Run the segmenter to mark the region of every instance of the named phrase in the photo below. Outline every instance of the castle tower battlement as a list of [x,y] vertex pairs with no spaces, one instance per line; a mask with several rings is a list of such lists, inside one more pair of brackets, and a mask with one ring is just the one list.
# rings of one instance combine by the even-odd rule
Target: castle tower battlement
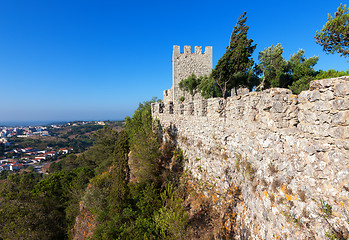
[[205,75],[209,75],[211,73],[213,64],[212,63],[212,46],[206,46],[203,54],[201,46],[195,46],[194,52],[193,54],[191,50],[191,46],[184,46],[184,51],[182,54],[180,46],[175,45],[173,46],[172,65],[172,80],[173,84],[170,90],[164,90],[164,102],[178,102],[181,97],[187,95],[179,89],[179,82],[184,79],[188,77],[192,74],[194,74],[198,77]]

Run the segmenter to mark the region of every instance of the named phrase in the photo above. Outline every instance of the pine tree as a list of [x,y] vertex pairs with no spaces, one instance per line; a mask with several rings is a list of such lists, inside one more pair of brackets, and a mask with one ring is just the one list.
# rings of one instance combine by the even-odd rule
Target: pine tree
[[320,32],[316,32],[315,39],[316,39],[316,43],[322,46],[324,51],[332,54],[336,52],[345,57],[349,56],[349,10],[346,5],[341,4],[338,8],[333,18],[329,13],[328,20]]
[[251,57],[257,45],[252,45],[253,39],[248,39],[247,34],[249,27],[245,25],[247,19],[245,11],[239,18],[236,25],[233,30],[231,36],[229,45],[227,47],[226,53],[221,57],[212,73],[213,78],[219,87],[221,91],[224,98],[228,97],[228,93],[232,88],[242,86],[248,86],[249,71],[253,67],[254,63],[253,59]]
[[275,47],[272,45],[260,52],[258,57],[260,62],[257,67],[262,73],[262,81],[259,86],[256,87],[256,90],[260,90],[267,89],[271,87],[280,87],[280,83],[285,79],[287,70],[287,61],[282,57],[283,52],[283,48],[282,48],[281,44],[277,44]]
[[309,89],[309,85],[311,80],[314,80],[317,73],[313,68],[317,63],[320,57],[316,56],[315,56],[308,58],[307,59],[304,55],[305,51],[301,48],[297,53],[293,54],[288,62],[288,63],[290,70],[290,86],[287,87],[294,92],[292,93],[298,94],[303,91]]

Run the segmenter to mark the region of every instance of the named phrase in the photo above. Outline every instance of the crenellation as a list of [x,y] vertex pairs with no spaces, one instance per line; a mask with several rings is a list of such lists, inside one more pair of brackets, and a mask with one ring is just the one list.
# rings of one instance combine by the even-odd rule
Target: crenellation
[[202,54],[202,47],[200,46],[195,46],[195,54]]
[[180,46],[176,45],[174,45],[173,48],[173,57],[175,57],[181,54],[180,50]]
[[191,54],[191,46],[186,45],[185,47],[184,45],[184,54]]
[[213,51],[212,46],[207,46],[206,45],[204,54],[211,58],[212,58],[213,54]]

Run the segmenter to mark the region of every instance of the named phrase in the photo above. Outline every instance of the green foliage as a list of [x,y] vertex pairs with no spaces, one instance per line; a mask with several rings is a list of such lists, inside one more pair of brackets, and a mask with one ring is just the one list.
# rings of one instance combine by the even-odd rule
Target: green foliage
[[198,78],[193,74],[191,76],[186,79],[184,79],[179,83],[179,87],[184,91],[189,92],[192,96],[196,94],[196,93],[200,93],[203,97],[207,99],[211,97],[217,97],[221,96],[221,93],[215,81],[212,77],[213,76],[207,76],[205,75]]
[[84,166],[84,162],[83,161],[79,161],[77,155],[73,154],[67,154],[69,155],[65,155],[59,159],[61,159],[62,160],[58,162],[54,162],[50,165],[49,172],[52,173],[58,172],[63,170],[68,171],[72,170],[76,168]]
[[189,92],[192,96],[196,94],[196,93],[200,93],[203,97],[207,99],[213,97],[220,97],[222,96],[217,84],[216,83],[212,76],[207,76],[205,75],[198,78],[193,73],[191,76],[186,79],[183,79],[179,84],[180,89],[184,91]]
[[25,169],[29,170],[27,171],[34,172],[35,170],[35,168],[31,165]]
[[66,202],[70,198],[71,190],[82,189],[86,187],[88,183],[90,178],[94,176],[93,170],[86,168],[77,168],[70,171],[63,171],[55,173],[50,175],[46,178],[41,181],[33,187],[33,193],[44,196],[50,198],[55,198],[61,202]]
[[134,184],[130,184],[130,189],[132,201],[136,207],[138,212],[139,212],[140,216],[147,218],[152,217],[153,213],[160,208],[161,204],[160,198],[159,191],[154,183],[138,183]]
[[[170,146],[164,145],[160,148],[156,125],[151,118],[150,102],[146,102],[139,107],[132,118],[128,118],[125,130],[118,132],[107,126],[96,132],[94,144],[89,150],[79,155],[72,154],[64,156],[60,161],[52,164],[50,170],[50,175],[45,176],[33,173],[13,174],[8,176],[4,183],[0,184],[0,237],[6,239],[71,239],[73,226],[79,211],[80,203],[93,214],[98,223],[94,232],[93,239],[168,239],[174,236],[184,236],[183,220],[186,215],[183,209],[181,197],[174,195],[173,188],[166,188],[165,194],[161,194],[168,180],[178,180],[182,171],[183,157],[181,153],[177,151],[174,157],[174,163],[170,171],[168,166],[173,156],[174,148]],[[130,163],[137,181],[130,183]],[[164,219],[168,220],[175,225],[164,228]],[[133,160],[129,163],[130,149]],[[175,173],[179,176],[174,177]]]
[[261,90],[269,88],[288,88],[294,92],[292,93],[298,94],[302,91],[309,89],[309,85],[310,81],[314,79],[317,73],[313,68],[316,64],[319,58],[316,56],[307,58],[303,55],[305,51],[301,49],[296,53],[290,56],[290,58],[287,62],[282,56],[283,50],[281,44],[278,44],[274,47],[273,45],[265,49],[259,53],[259,58],[260,62],[257,66],[257,71],[262,72],[262,81],[260,85],[255,90]]
[[176,192],[175,192],[171,183],[168,183],[165,190],[161,194],[161,199],[163,203],[163,207],[155,215],[155,221],[159,229],[160,229],[161,239],[185,239],[186,234],[187,230],[188,219],[188,215],[186,211],[183,206],[183,202],[182,198],[178,196]]
[[129,184],[126,186],[129,190],[122,200],[116,204],[111,195],[116,194],[115,192],[118,184],[117,181],[117,177],[114,173],[116,166],[110,172],[100,175],[93,179],[85,197],[84,205],[88,206],[95,215],[100,223],[97,228],[94,235],[95,239],[144,239],[145,236],[151,239],[157,238],[158,232],[156,225],[153,219],[153,213],[159,209],[160,205],[160,198],[158,192],[154,184],[138,183]]
[[98,125],[90,123],[90,124],[79,125],[77,126],[72,126],[69,133],[71,135],[82,135],[87,133],[96,131],[103,128],[103,126],[102,125]]
[[294,94],[298,94],[303,91],[308,90],[309,90],[309,86],[311,81],[315,79],[314,78],[310,76],[305,76],[300,79],[292,83],[292,84],[289,88]]
[[198,84],[199,84],[198,80],[195,74],[193,74],[187,78],[180,81],[179,84],[180,89],[181,89],[188,92],[193,96],[196,93]]
[[301,91],[309,89],[309,85],[310,81],[314,79],[316,72],[313,68],[318,61],[318,57],[305,58],[304,54],[304,50],[301,49],[296,53],[291,56],[289,61],[285,60],[282,55],[283,51],[281,44],[278,44],[274,47],[273,45],[265,49],[259,53],[259,58],[260,62],[257,66],[257,68],[262,74],[262,81],[260,85],[255,90],[262,90],[268,88],[273,88],[277,87],[284,88],[289,87],[294,93],[299,94]]
[[304,50],[300,49],[297,53],[292,55],[288,63],[290,68],[290,74],[292,85],[288,87],[293,93],[298,94],[302,91],[307,90],[309,89],[309,85],[310,81],[314,79],[316,75],[316,71],[313,68],[317,63],[319,59],[317,56],[311,57],[307,59],[304,55]]
[[[128,155],[129,149],[128,138],[125,131],[121,131],[117,136],[115,141],[115,132],[111,131],[111,129],[104,129],[107,131],[100,132],[96,140],[96,144],[105,143],[104,150],[109,150],[107,157],[113,165],[107,169],[109,172],[104,172],[91,180],[91,185],[88,189],[84,197],[85,204],[96,214],[102,216],[101,212],[104,212],[108,205],[107,196],[111,197],[109,201],[112,207],[114,212],[119,212],[123,209],[123,204],[128,194],[128,189],[127,185],[129,181]],[[102,138],[103,133],[107,135]]]
[[11,174],[7,179],[7,181],[1,184],[0,193],[1,204],[0,207],[0,236],[4,239],[65,239],[65,228],[64,213],[61,209],[61,204],[53,199],[43,198],[34,194],[31,190],[39,181],[42,177],[40,175],[31,173],[25,173],[21,174]]
[[96,165],[96,170],[95,168],[96,173],[101,173],[108,170],[109,167],[115,163],[115,159],[114,155],[116,148],[116,144],[118,137],[118,131],[114,130],[107,126],[101,130],[97,131],[97,132],[94,136],[94,144],[84,155],[84,157],[87,161],[92,162]]
[[345,71],[340,71],[332,69],[326,71],[322,70],[319,70],[319,71],[315,77],[315,79],[324,79],[340,77],[345,76],[349,76],[349,70]]
[[255,90],[261,90],[266,89],[272,87],[279,87],[284,86],[285,88],[285,84],[287,77],[288,65],[286,60],[282,57],[283,52],[283,48],[282,48],[281,44],[277,44],[275,47],[272,45],[260,52],[258,57],[260,62],[257,66],[258,70],[262,72],[262,81],[260,85]]
[[128,190],[129,192],[128,185],[130,176],[130,172],[128,162],[128,156],[129,150],[128,137],[125,131],[122,131],[119,135],[116,143],[115,160],[115,164],[112,169],[111,176],[113,180],[113,184],[111,185],[110,200],[111,203],[115,212],[121,212],[125,205],[126,200],[128,196]]
[[159,176],[159,171],[158,164],[160,157],[160,150],[159,152],[160,145],[158,137],[158,127],[156,122],[152,120],[151,111],[151,103],[155,101],[154,99],[153,101],[149,101],[139,105],[138,109],[134,113],[133,118],[127,117],[126,120],[126,124],[125,128],[127,132],[130,139],[130,148],[132,155],[132,164],[135,169],[134,174],[138,181],[157,181]]
[[299,51],[291,56],[289,61],[290,69],[292,80],[293,82],[298,80],[305,76],[315,76],[316,74],[315,70],[313,68],[317,63],[319,59],[319,57],[317,56],[311,57],[307,59],[304,55],[305,51],[301,48]]
[[[157,130],[151,117],[150,106],[151,101],[139,105],[132,118],[128,117],[126,120],[126,132],[119,133],[114,154],[116,159],[114,164],[109,171],[97,176],[91,180],[91,184],[88,188],[84,198],[83,204],[95,214],[99,223],[94,233],[94,239],[169,239],[172,233],[178,234],[177,229],[183,235],[184,230],[177,227],[185,213],[182,206],[182,201],[179,196],[174,197],[174,193],[166,188],[165,194],[161,193],[161,186],[164,185],[169,178],[163,177],[163,173],[167,171],[161,164],[166,164],[173,154],[173,149],[165,144],[159,151],[160,147],[157,135],[153,132]],[[168,219],[177,224],[168,230],[164,230],[160,233],[162,225],[160,219]],[[183,160],[180,153],[176,153],[174,158],[175,165],[180,164]],[[132,168],[132,172],[135,178],[135,182],[129,182],[129,168],[128,163]],[[131,149],[130,160],[127,153],[129,149]],[[172,217],[168,214],[169,208],[172,212]]]
[[214,97],[222,97],[222,94],[218,86],[212,76],[213,75],[208,76],[204,75],[206,76],[201,76],[199,79],[199,83],[198,88],[201,94],[201,96],[205,98],[206,99]]
[[0,172],[0,180],[6,179],[8,177],[9,173],[9,171],[5,170],[4,170]]
[[32,173],[13,174],[9,175],[6,181],[0,185],[0,197],[1,201],[0,210],[0,236],[6,239],[64,239],[68,238],[69,231],[72,227],[76,217],[79,212],[79,202],[85,190],[90,178],[94,176],[94,172],[90,169],[84,168],[79,168],[72,171],[64,171],[56,173],[44,178],[40,174]]
[[91,182],[86,191],[83,197],[82,202],[83,200],[83,205],[88,207],[91,212],[98,216],[103,216],[103,212],[107,210],[108,204],[107,200],[108,200],[107,196],[108,196],[110,192],[110,188],[112,184],[112,179],[109,172],[106,172],[106,173],[95,176],[90,182]]
[[332,207],[328,204],[327,204],[322,200],[320,200],[321,204],[321,209],[323,213],[324,213],[326,217],[330,217],[332,214]]
[[329,240],[337,240],[337,238],[335,234],[331,231],[327,231],[325,235],[328,239]]
[[0,143],[0,156],[3,156],[5,151],[5,145],[2,143]]
[[79,156],[73,154],[65,157],[61,162],[54,164],[50,167],[50,172],[62,170],[71,170],[75,168],[82,167],[86,167],[93,168],[97,174],[107,171],[110,166],[115,163],[115,159],[114,154],[116,150],[116,144],[118,136],[118,132],[110,127],[106,125],[104,128],[97,131],[93,136],[94,141],[94,145],[91,147],[81,155]]
[[319,33],[317,30],[315,37],[317,43],[322,46],[324,51],[328,53],[336,53],[334,52],[340,53],[341,56],[347,57],[349,54],[349,9],[345,4],[341,4],[335,13],[335,15],[333,18],[329,13],[328,20]]
[[69,229],[73,226],[75,219],[79,212],[79,202],[83,195],[86,187],[90,180],[94,175],[94,171],[88,168],[78,168],[71,171],[62,171],[51,175],[47,178],[44,179],[34,186],[32,192],[37,196],[48,201],[52,201],[56,202],[56,205],[60,207],[61,212],[65,213],[64,218],[62,222],[67,225],[67,229]]
[[233,30],[231,36],[229,45],[227,47],[226,53],[220,58],[215,68],[212,73],[212,76],[220,89],[223,97],[226,98],[231,88],[242,86],[249,86],[248,79],[248,74],[254,63],[252,55],[257,45],[252,45],[253,40],[247,38],[247,32],[249,27],[245,25],[247,19],[245,11],[239,18],[236,25]]

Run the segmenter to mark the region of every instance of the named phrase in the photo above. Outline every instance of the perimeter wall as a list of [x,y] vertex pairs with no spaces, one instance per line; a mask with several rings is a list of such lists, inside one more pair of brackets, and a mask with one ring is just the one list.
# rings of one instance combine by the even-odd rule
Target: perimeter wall
[[241,189],[241,202],[235,207],[236,221],[241,231],[237,236],[238,239],[326,239],[336,231],[348,236],[349,222],[349,77],[317,80],[311,82],[309,91],[304,91],[299,95],[294,95],[288,89],[269,89],[262,92],[252,92],[239,96],[235,96],[225,99],[217,98],[183,103],[161,102],[152,104],[152,116],[159,120],[164,133],[169,133],[188,157],[186,168],[197,179],[214,184],[221,193],[233,185]]

